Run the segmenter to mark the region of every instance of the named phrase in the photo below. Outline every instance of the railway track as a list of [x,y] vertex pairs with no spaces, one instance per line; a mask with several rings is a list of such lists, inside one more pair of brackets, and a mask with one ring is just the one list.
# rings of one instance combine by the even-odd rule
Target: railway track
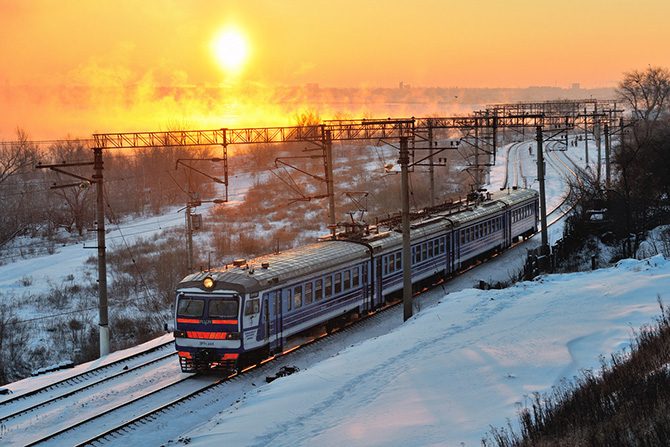
[[[53,443],[60,444],[67,436],[68,445],[84,446],[91,445],[100,445],[117,438],[139,426],[142,426],[164,414],[176,410],[186,403],[205,395],[225,395],[225,387],[244,378],[250,381],[262,380],[267,372],[275,365],[275,361],[280,359],[290,361],[291,356],[314,349],[319,349],[323,343],[334,344],[340,344],[340,337],[349,332],[364,327],[376,324],[379,317],[391,309],[397,308],[400,301],[395,301],[365,318],[356,319],[328,334],[324,333],[317,335],[282,353],[265,360],[259,364],[251,366],[240,372],[223,377],[214,377],[198,374],[194,374],[175,382],[175,386],[187,380],[200,380],[203,385],[162,403],[146,411],[133,411],[132,407],[139,407],[138,403],[154,397],[166,389],[161,389],[126,402],[104,412],[77,422],[33,441],[25,446],[30,446]],[[77,435],[77,431],[85,429],[85,425],[96,422],[109,428],[92,436]],[[120,412],[132,416],[122,417],[117,417],[115,421],[102,421]]]
[[[505,174],[502,189],[506,189],[512,186],[509,186],[510,180],[509,182],[510,175],[509,177],[510,165],[510,155],[512,152],[512,150],[519,146],[520,146],[521,143],[513,143],[507,147],[507,154],[505,168]],[[514,168],[513,166],[513,170],[514,172]],[[517,153],[518,155],[518,150]]]
[[[575,192],[573,185],[570,181],[573,177],[580,187],[583,183],[582,175],[585,175],[585,171],[575,163],[565,151],[559,150],[547,150],[548,155],[547,160],[554,165],[554,169],[558,172],[569,172],[569,175],[564,173],[564,177],[568,183],[569,187],[569,191],[564,196],[560,203],[552,210],[547,215],[547,217],[554,216],[551,221],[546,225],[550,226],[553,225],[574,209],[576,205],[576,201],[570,205],[568,209],[563,209]],[[571,168],[565,160],[567,160],[572,166]],[[552,143],[555,145],[559,143]]]
[[[116,377],[124,372],[146,363],[147,357],[151,359],[156,358],[162,358],[169,350],[172,355],[174,342],[172,340],[136,354],[88,370],[79,374],[65,378],[41,387],[0,400],[0,422],[8,417],[9,412],[16,412],[15,408],[19,402],[32,400],[46,393],[57,392],[69,392],[75,389],[82,384],[99,382],[108,378]],[[41,398],[40,402],[44,402]]]
[[153,366],[158,363],[169,359],[171,361],[178,354],[174,351],[132,367],[125,367],[113,374],[108,375],[96,380],[88,381],[82,386],[71,389],[65,392],[18,409],[11,413],[0,416],[0,426],[7,427],[8,422],[39,409],[72,397],[76,395],[93,389],[111,381]]

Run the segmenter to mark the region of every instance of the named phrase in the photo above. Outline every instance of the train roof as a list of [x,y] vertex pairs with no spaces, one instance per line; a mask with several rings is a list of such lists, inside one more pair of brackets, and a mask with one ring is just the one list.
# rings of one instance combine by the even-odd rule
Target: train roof
[[[524,202],[537,199],[538,193],[530,188],[521,190],[507,190],[492,193],[491,198],[477,206],[470,207],[457,212],[441,212],[429,215],[411,223],[410,230],[413,240],[419,240],[423,237],[427,237],[441,231],[456,228],[476,222],[486,218],[491,214]],[[368,238],[370,244],[375,248],[375,252],[384,250],[401,243],[402,235],[401,231],[388,231]]]
[[[314,243],[277,253],[254,258],[239,265],[228,265],[223,268],[191,274],[180,282],[179,289],[192,288],[203,290],[202,280],[209,275],[217,282],[216,290],[230,290],[240,293],[251,293],[286,283],[296,278],[334,269],[344,264],[367,259],[370,255],[369,247],[376,253],[400,247],[402,243],[402,232],[393,230],[370,234],[358,242],[347,240],[326,241]],[[452,228],[457,228],[483,219],[492,213],[537,198],[538,194],[535,190],[526,189],[520,190],[502,191],[493,193],[490,199],[477,206],[453,213],[444,212],[428,215],[411,223],[412,239],[418,240]]]
[[195,287],[200,288],[203,279],[208,276],[212,277],[217,283],[216,290],[233,290],[239,293],[250,293],[268,288],[275,284],[281,284],[294,278],[303,276],[337,267],[342,264],[358,260],[363,260],[369,258],[369,251],[366,246],[348,241],[324,241],[295,248],[279,253],[266,255],[252,259],[242,265],[234,266],[229,265],[221,269],[195,273],[188,276],[179,284],[179,288]]

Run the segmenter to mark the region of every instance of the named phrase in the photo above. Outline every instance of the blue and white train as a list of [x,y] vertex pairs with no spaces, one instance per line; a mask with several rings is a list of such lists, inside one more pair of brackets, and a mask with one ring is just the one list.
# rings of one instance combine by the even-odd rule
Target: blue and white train
[[[328,325],[352,314],[362,315],[384,305],[389,296],[402,289],[402,233],[391,231],[375,232],[361,238],[329,240],[246,261],[241,260],[219,269],[191,274],[180,282],[177,289],[175,312],[175,343],[182,371],[189,372],[217,367],[232,370],[268,357],[285,349],[288,339],[311,328]],[[528,237],[537,231],[538,215],[538,194],[533,189],[497,192],[475,207],[425,216],[411,224],[411,255],[413,284],[438,276],[449,276],[473,262],[494,252],[504,250],[520,237]]]

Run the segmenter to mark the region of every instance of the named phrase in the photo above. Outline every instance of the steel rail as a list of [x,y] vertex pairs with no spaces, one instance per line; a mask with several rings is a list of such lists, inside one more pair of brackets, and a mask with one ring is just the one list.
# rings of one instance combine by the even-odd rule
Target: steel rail
[[121,370],[115,374],[108,376],[96,381],[54,397],[17,411],[13,413],[0,418],[0,425],[9,420],[30,412],[36,409],[47,405],[56,401],[61,400],[103,383],[140,369],[141,369],[170,357],[176,356],[178,352],[174,351],[131,368]]
[[54,389],[66,384],[68,382],[73,382],[78,383],[89,376],[96,375],[106,369],[112,368],[120,364],[143,356],[165,348],[175,342],[173,341],[169,341],[144,351],[132,355],[97,367],[83,372],[79,374],[51,383],[43,387],[32,390],[12,397],[4,400],[0,401],[0,408],[6,405],[29,397],[38,394]]

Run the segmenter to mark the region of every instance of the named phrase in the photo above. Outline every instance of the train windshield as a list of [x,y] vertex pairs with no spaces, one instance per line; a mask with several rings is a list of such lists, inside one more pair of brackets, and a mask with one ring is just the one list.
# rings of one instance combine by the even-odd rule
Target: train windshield
[[239,301],[236,297],[231,299],[213,299],[209,300],[208,315],[211,318],[216,318],[233,319],[237,318],[238,314],[238,305]]
[[177,317],[202,317],[204,308],[204,299],[199,299],[187,297],[180,297],[177,310]]

